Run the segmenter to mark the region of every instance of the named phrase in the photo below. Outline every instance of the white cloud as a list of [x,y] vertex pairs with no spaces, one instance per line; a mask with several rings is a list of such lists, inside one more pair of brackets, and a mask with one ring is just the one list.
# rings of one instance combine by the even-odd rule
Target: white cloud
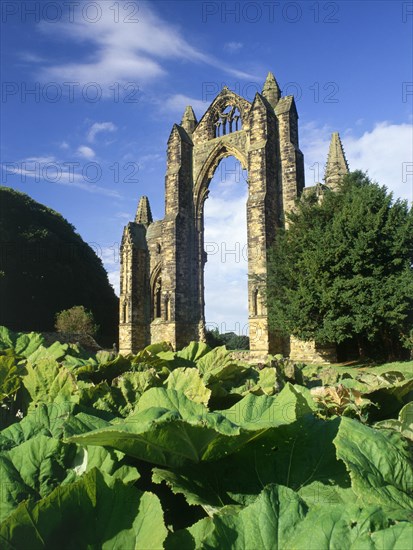
[[[108,88],[115,83],[137,82],[140,84],[150,82],[166,75],[167,71],[162,64],[165,60],[174,59],[217,66],[226,72],[239,78],[250,79],[256,77],[228,66],[224,66],[211,56],[206,54],[189,44],[178,29],[158,16],[147,3],[139,3],[138,21],[127,23],[117,22],[112,4],[102,0],[94,3],[101,7],[101,17],[95,22],[88,22],[82,15],[82,8],[75,4],[73,21],[69,23],[55,23],[41,22],[39,27],[43,32],[58,33],[59,37],[64,36],[74,42],[87,44],[90,49],[89,57],[84,60],[44,66],[40,74],[43,81],[74,82],[84,85],[91,82],[98,83],[103,89],[103,96],[113,96],[113,92]],[[124,9],[129,2],[119,2],[121,18],[129,11]]]
[[92,159],[96,156],[95,152],[92,148],[82,145],[84,146],[79,146],[77,150],[78,155],[84,158],[88,159]]
[[162,112],[166,112],[170,113],[179,114],[181,117],[184,113],[185,109],[188,105],[192,106],[195,112],[197,113],[198,119],[204,114],[208,105],[207,103],[201,100],[197,99],[181,94],[174,94],[161,103],[159,103],[160,108]]
[[[413,134],[410,124],[393,124],[386,121],[377,123],[372,130],[365,131],[361,136],[354,135],[352,128],[340,133],[350,170],[360,169],[368,172],[369,177],[393,192],[395,198],[407,199],[410,203],[413,198],[413,176],[411,175],[413,167]],[[322,181],[327,157],[331,132],[337,130],[326,127],[319,128],[313,123],[302,127],[300,146],[304,154],[306,169],[306,182],[307,186],[315,184],[315,180]]]
[[51,164],[55,162],[56,160],[54,156],[31,156],[33,157],[28,157],[20,161],[21,166],[34,165],[42,165]]
[[108,278],[110,283],[114,289],[116,295],[119,296],[120,294],[120,274],[119,270],[115,270],[117,271],[108,271]]
[[229,53],[231,54],[235,53],[239,51],[243,48],[243,44],[240,42],[228,42],[224,44],[224,50]]
[[102,247],[98,245],[94,247],[95,251],[102,262],[108,274],[108,278],[110,283],[113,287],[117,296],[119,296],[120,292],[120,244],[115,242],[110,246],[106,246]]
[[45,63],[47,60],[43,57],[37,55],[32,52],[22,52],[19,54],[19,58],[24,61],[28,63]]
[[61,142],[59,146],[61,150],[62,149],[65,150],[69,149],[69,145],[66,141],[62,141],[64,142]]
[[87,138],[89,142],[93,143],[97,134],[103,132],[113,132],[117,130],[117,129],[116,125],[111,122],[104,122],[100,123],[94,123],[91,127],[88,133]]
[[33,179],[37,182],[68,186],[95,194],[100,194],[115,198],[120,198],[119,192],[114,190],[101,187],[87,179],[87,175],[82,173],[82,167],[77,167],[77,173],[75,165],[80,164],[61,161],[51,156],[49,157],[30,157],[14,163],[4,163],[0,165],[4,173],[2,179],[3,184],[8,182],[9,175],[20,176],[20,183],[26,183],[27,178]]

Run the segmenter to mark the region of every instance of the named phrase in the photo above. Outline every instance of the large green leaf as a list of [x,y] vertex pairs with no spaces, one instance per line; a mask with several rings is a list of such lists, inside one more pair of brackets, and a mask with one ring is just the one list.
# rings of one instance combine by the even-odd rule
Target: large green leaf
[[220,412],[226,417],[236,424],[241,426],[246,429],[255,431],[256,430],[291,423],[302,416],[312,412],[306,398],[296,389],[289,382],[278,395],[274,396],[263,395],[257,396],[253,394],[249,394],[232,407]]
[[59,402],[71,399],[78,390],[75,377],[67,368],[60,366],[54,361],[47,360],[37,361],[35,365],[29,363],[27,366],[27,374],[23,379],[23,383],[30,397],[29,402],[31,408],[38,403],[46,403]]
[[124,416],[132,412],[143,393],[152,387],[160,386],[162,382],[155,369],[149,369],[149,370],[138,372],[127,372],[112,381],[112,386],[119,390],[119,397],[122,397],[122,404],[118,398],[118,411]]
[[63,402],[59,403],[49,403],[51,404],[40,403],[36,408],[30,409],[27,415],[19,422],[11,425],[0,432],[0,450],[8,450],[40,434],[56,438],[61,438],[62,436],[65,424],[73,410],[75,405],[69,402]]
[[202,403],[207,406],[212,391],[205,386],[198,370],[194,368],[185,368],[179,367],[172,371],[165,382],[165,387],[171,389],[182,392],[190,399],[198,403]]
[[219,412],[209,412],[206,407],[187,398],[182,392],[161,388],[153,388],[144,393],[138,402],[135,412],[122,421],[115,420],[110,427],[70,438],[70,440],[80,444],[104,445],[118,449],[127,454],[159,465],[177,467],[182,466],[188,462],[198,462],[206,460],[216,460],[234,452],[269,428],[292,422],[296,418],[310,411],[305,399],[291,386],[286,386],[277,397],[249,395],[232,409]]
[[265,367],[259,371],[259,378],[255,388],[251,390],[254,394],[256,390],[267,395],[274,395],[279,389],[278,378],[276,369],[272,367]]
[[202,342],[191,342],[188,346],[177,352],[170,351],[170,350],[157,353],[158,357],[167,362],[170,370],[181,367],[182,368],[192,368],[196,367],[196,364],[199,359],[211,351],[211,348],[206,344]]
[[[104,419],[87,412],[80,412],[67,418],[64,424],[64,436],[67,437],[80,434],[88,433],[92,431],[108,427],[112,425],[109,420]],[[99,412],[97,411],[93,410],[93,412]]]
[[237,514],[216,515],[213,520],[214,531],[206,536],[205,543],[206,548],[217,548],[221,547],[242,549],[259,547],[264,550],[273,550],[277,548],[288,548],[288,541],[296,526],[305,517],[306,506],[293,491],[286,488],[271,485],[262,492],[255,502]]
[[69,348],[69,344],[62,344],[56,340],[51,346],[47,347],[41,346],[37,348],[34,352],[27,356],[27,361],[32,364],[36,364],[42,361],[58,361],[64,358]]
[[216,380],[225,381],[236,381],[248,368],[247,366],[234,360],[224,345],[213,349],[198,360],[196,366],[204,378],[205,385],[207,385],[216,381]]
[[[101,471],[129,482],[134,481],[140,477],[136,469],[125,465],[123,461],[124,455],[118,451],[95,446],[81,447],[77,449],[75,445],[64,444],[61,440],[48,436],[45,424],[41,433],[33,434],[21,430],[20,435],[24,434],[28,438],[21,442],[13,445],[9,439],[10,449],[0,452],[0,485],[2,489],[0,496],[0,520],[4,519],[22,500],[29,497],[35,500],[47,495],[60,483],[73,482],[80,475],[96,467]],[[58,437],[61,433],[63,425],[57,432]],[[100,424],[95,421],[92,427],[96,427]]]
[[[203,520],[194,528],[186,530],[187,535],[185,548],[201,548],[210,549],[214,548],[237,549],[243,550],[253,548],[259,548],[263,550],[273,550],[289,548],[288,542],[297,524],[305,518],[306,507],[297,494],[287,488],[271,485],[264,489],[254,503],[237,513],[223,513],[217,514],[210,520]],[[184,541],[181,531],[169,538],[167,548],[177,548],[176,540]]]
[[27,358],[33,354],[38,348],[43,345],[45,340],[43,336],[39,333],[32,332],[27,334],[18,334],[15,344],[15,350],[16,354]]
[[82,378],[89,379],[95,383],[105,381],[109,383],[115,378],[128,371],[132,370],[132,366],[130,358],[126,358],[121,355],[119,355],[114,358],[104,363],[99,364],[98,368],[94,367],[93,371],[86,367],[78,370],[79,374],[82,373]]
[[13,549],[30,548],[30,550],[58,548],[101,548],[106,549],[121,548],[130,549],[134,548],[161,549],[167,533],[163,520],[162,508],[157,497],[149,492],[141,493],[133,487],[127,486],[120,481],[103,475],[95,468],[76,482],[58,487],[49,496],[44,498],[36,504],[22,503],[17,509],[0,527],[0,538],[4,549]]
[[153,481],[157,483],[164,481],[168,484],[174,493],[182,493],[189,504],[197,504],[202,506],[208,511],[236,502],[246,505],[254,501],[265,485],[275,483],[289,487],[299,492],[302,497],[309,505],[345,502],[356,502],[356,496],[350,488],[350,479],[343,463],[336,458],[336,451],[333,441],[337,434],[339,419],[325,421],[319,420],[307,415],[290,424],[269,429],[257,440],[253,440],[235,454],[217,461],[187,465],[183,468],[176,468],[172,471],[158,468],[154,468]]
[[337,449],[337,457],[344,461],[351,477],[353,489],[363,504],[375,504],[397,508],[401,507],[413,511],[412,489],[413,485],[413,468],[411,456],[407,443],[399,433],[374,429],[366,426],[357,421],[343,417],[341,421],[339,430],[334,442]]
[[41,435],[34,437],[9,451],[0,452],[0,483],[2,490],[0,496],[0,521],[4,520],[22,500],[30,497],[36,500],[50,493],[67,475],[65,464],[73,460],[75,453],[75,447],[65,444],[61,441]]
[[15,344],[16,337],[15,333],[4,326],[0,326],[0,350],[5,350],[10,348],[14,349],[14,342]]
[[[356,505],[334,505],[312,508],[304,520],[297,525],[288,542],[287,548],[293,548],[299,550],[305,550],[309,549],[320,550],[340,549],[363,550],[398,548],[405,550],[409,550],[409,545],[403,546],[410,535],[410,549],[412,544],[413,526],[405,522],[399,524],[404,528],[398,532],[394,532],[392,525],[393,521],[388,517],[387,512],[378,507],[372,506],[361,508]],[[391,540],[397,545],[382,546],[382,542]]]
[[206,343],[202,342],[190,342],[190,344],[181,350],[176,353],[176,356],[190,361],[197,362],[204,356],[212,350]]
[[413,441],[413,401],[404,406],[400,411],[398,419],[391,419],[378,422],[374,424],[375,428],[393,429],[401,433],[404,437]]
[[3,326],[0,326],[0,350],[12,349],[16,355],[20,356],[27,357],[34,353],[44,342],[44,337],[39,333],[32,332],[28,333],[16,333]]
[[131,363],[131,368],[126,370],[143,371],[153,368],[160,372],[163,368],[167,368],[169,374],[170,361],[163,358],[164,353],[167,355],[174,352],[170,352],[170,345],[166,343],[160,343],[158,344],[153,344],[147,347],[133,356],[129,356]]
[[121,415],[122,411],[126,406],[125,402],[120,391],[116,388],[109,386],[107,382],[103,381],[97,384],[81,380],[77,382],[79,390],[79,403],[86,407],[90,407],[100,411],[105,411],[117,416]]
[[371,506],[363,509],[353,505],[338,505],[317,507],[308,509],[306,505],[294,491],[285,487],[272,484],[266,487],[252,504],[240,510],[229,507],[228,513],[225,507],[209,519],[204,519],[188,529],[176,532],[168,537],[167,550],[202,548],[208,550],[223,548],[230,550],[257,548],[268,550],[324,550],[339,549],[366,550],[390,548],[408,550],[411,546],[413,526],[404,521],[393,527],[392,522],[381,508]]
[[104,472],[127,483],[133,483],[141,477],[136,467],[130,466],[124,463],[124,454],[118,451],[98,446],[92,446],[82,447],[78,446],[76,450],[76,454],[71,462],[67,464],[68,475],[64,482],[73,482],[79,476],[90,471],[96,467],[100,472]]
[[72,437],[68,440],[83,445],[102,445],[115,448],[129,455],[160,465],[179,466],[191,461],[214,459],[236,449],[251,437],[248,433],[241,433],[240,428],[218,413],[209,413],[205,407],[190,400],[182,393],[161,388],[152,388],[143,394],[137,405],[136,411],[124,420],[116,421],[109,427]]
[[109,422],[103,418],[112,419],[113,416],[101,411],[86,409],[68,401],[49,403],[48,404],[40,403],[36,408],[30,409],[28,413],[21,421],[11,425],[0,432],[0,451],[5,450],[9,450],[18,445],[38,435],[44,435],[58,439],[62,438],[64,434],[70,435],[83,433],[109,425]]
[[[389,528],[375,532],[370,535],[366,534],[364,538],[368,539],[369,537],[375,550],[411,550],[413,547],[413,526],[411,523],[403,522],[389,527]],[[360,539],[361,542],[364,539]]]
[[209,518],[204,518],[194,524],[186,529],[182,529],[175,532],[170,533],[165,543],[165,550],[192,550],[204,548],[203,542],[207,537],[210,534],[214,531],[214,522]]
[[21,384],[21,375],[26,371],[20,366],[16,365],[16,361],[14,357],[4,356],[0,356],[0,402],[9,397],[13,396],[19,388]]

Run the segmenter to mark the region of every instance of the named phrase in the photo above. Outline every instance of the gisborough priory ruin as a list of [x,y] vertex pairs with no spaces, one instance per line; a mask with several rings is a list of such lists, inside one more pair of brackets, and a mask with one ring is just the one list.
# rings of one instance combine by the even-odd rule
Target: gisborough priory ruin
[[[268,327],[268,311],[265,301],[267,268],[267,252],[287,212],[293,208],[295,200],[310,187],[305,189],[303,154],[299,147],[298,114],[293,96],[283,96],[274,75],[269,72],[261,94],[257,92],[252,103],[224,87],[212,102],[199,122],[191,106],[187,106],[180,124],[174,124],[167,145],[167,165],[165,181],[165,215],[162,220],[153,221],[148,197],[140,197],[135,220],[124,227],[121,247],[119,348],[121,353],[135,353],[152,342],[169,341],[177,350],[191,342],[205,339],[204,266],[207,259],[204,249],[204,204],[209,192],[209,184],[220,161],[227,156],[234,156],[248,174],[247,227],[248,243],[248,311],[251,354],[258,356],[280,353],[297,360],[334,360],[334,349],[311,342],[302,342],[294,338],[281,338]],[[316,184],[321,191],[324,186],[334,189],[341,177],[349,170],[339,135],[334,133],[331,140],[323,185]]]

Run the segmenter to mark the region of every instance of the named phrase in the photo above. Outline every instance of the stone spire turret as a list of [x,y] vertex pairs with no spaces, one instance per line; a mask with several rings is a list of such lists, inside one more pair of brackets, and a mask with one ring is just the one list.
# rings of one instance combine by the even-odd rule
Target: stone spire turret
[[262,94],[267,100],[271,105],[274,109],[281,97],[281,91],[279,86],[273,74],[274,73],[269,72],[266,79],[263,89]]
[[349,169],[342,144],[340,138],[339,133],[337,132],[332,134],[324,178],[325,184],[331,189],[336,189],[339,182],[345,174],[349,173]]
[[135,223],[141,224],[147,227],[151,224],[153,220],[150,206],[148,198],[149,197],[143,196],[140,199],[138,206],[137,211],[135,218]]
[[197,119],[192,107],[191,106],[187,106],[184,113],[182,118],[181,125],[186,131],[188,134],[192,134],[194,130],[198,123]]

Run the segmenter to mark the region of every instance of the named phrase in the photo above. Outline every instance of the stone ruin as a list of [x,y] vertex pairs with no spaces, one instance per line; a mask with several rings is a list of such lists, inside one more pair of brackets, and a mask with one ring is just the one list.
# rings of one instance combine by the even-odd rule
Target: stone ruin
[[[168,340],[176,350],[193,341],[203,341],[205,336],[204,269],[207,256],[204,250],[204,205],[209,193],[209,184],[220,161],[225,157],[234,156],[248,174],[247,227],[248,241],[248,311],[251,355],[259,357],[280,353],[293,359],[305,361],[330,361],[335,359],[334,347],[322,347],[313,342],[301,342],[294,338],[282,338],[268,326],[268,311],[265,302],[267,269],[267,253],[277,230],[284,222],[285,213],[293,208],[296,199],[310,188],[304,188],[304,158],[299,146],[298,115],[293,95],[283,97],[274,75],[269,72],[261,94],[257,92],[252,103],[225,87],[216,97],[198,123],[192,107],[187,106],[180,124],[174,124],[167,145],[167,165],[165,181],[165,217],[154,222],[148,198],[141,196],[135,219],[124,228],[121,247],[119,350],[123,354],[134,353],[151,343]],[[342,176],[349,170],[338,133],[333,133],[323,182],[314,186],[319,193],[325,186],[334,189]]]

